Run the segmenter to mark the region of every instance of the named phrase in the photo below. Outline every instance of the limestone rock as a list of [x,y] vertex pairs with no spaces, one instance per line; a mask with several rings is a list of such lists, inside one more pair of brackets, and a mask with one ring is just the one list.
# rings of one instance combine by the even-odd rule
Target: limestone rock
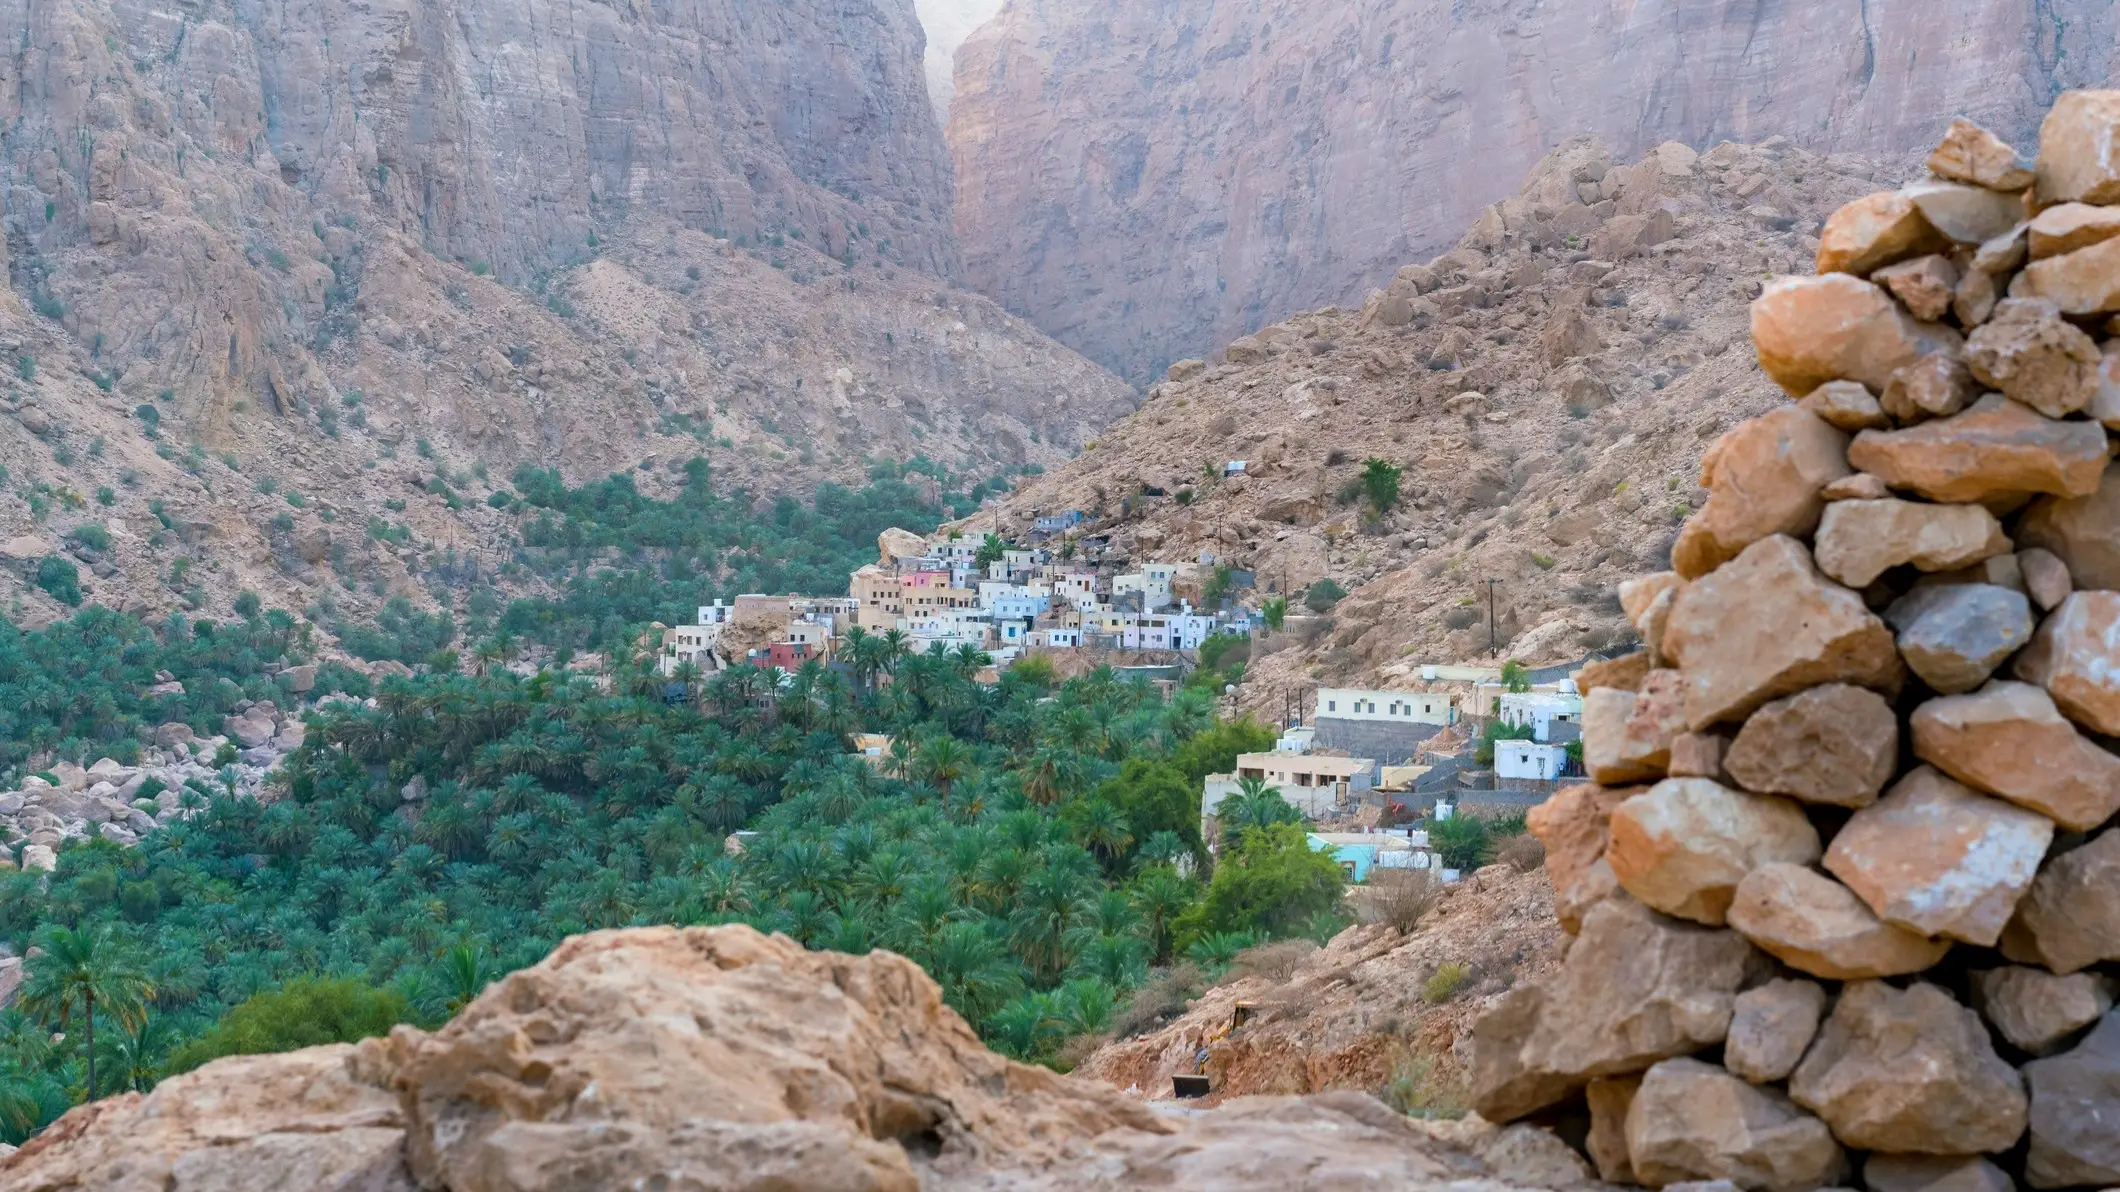
[[1658,1061],[1695,1052],[1724,1039],[1735,995],[1754,969],[1756,953],[1736,933],[1712,930],[1662,916],[1629,898],[1612,898],[1592,906],[1556,974],[1544,985],[1519,985],[1475,1025],[1471,1077],[1474,1108],[1490,1121],[1511,1121],[1559,1101],[1592,1079],[1641,1072]]
[[2089,971],[2060,976],[2035,967],[2009,966],[1975,973],[1973,984],[1974,1004],[2003,1037],[2014,1046],[2033,1055],[2049,1054],[2071,1035],[2101,1018],[2115,1005],[2113,979]]
[[1890,422],[1877,398],[1861,383],[1850,381],[1833,381],[1819,386],[1798,403],[1798,408],[1805,410],[1834,428],[1850,434],[1866,429],[1888,427]]
[[1964,328],[1976,327],[1987,319],[2002,296],[1996,275],[1980,268],[1976,267],[1965,270],[1961,276],[1953,298],[1952,312]]
[[1889,704],[1875,692],[1844,684],[1827,684],[1764,705],[1747,720],[1728,750],[1723,766],[1737,784],[1754,793],[1786,795],[1808,802],[1855,808],[1871,805],[1892,775],[1898,758],[1899,724]]
[[1864,277],[1881,266],[1947,248],[1950,241],[1931,224],[1911,197],[1901,193],[1881,192],[1847,203],[1828,218],[1822,230],[1815,263],[1818,274],[1844,273]]
[[1728,739],[1718,734],[1688,732],[1675,737],[1672,742],[1667,774],[1672,777],[1694,777],[1707,778],[1729,785],[1723,765],[1723,758],[1729,744]]
[[1654,1187],[1691,1179],[1727,1179],[1741,1188],[1774,1192],[1805,1192],[1837,1181],[1845,1168],[1845,1157],[1824,1123],[1794,1107],[1781,1093],[1757,1088],[1712,1065],[1685,1057],[1661,1062],[1644,1075],[1627,1112],[1627,1144],[1636,1178]]
[[1829,980],[1851,980],[1895,976],[1923,971],[1940,961],[1951,945],[1881,921],[1855,894],[1834,880],[1801,865],[1771,864],[1753,871],[1740,883],[1728,913],[1729,923],[1757,946],[1796,970]]
[[1898,647],[1909,668],[1937,692],[1948,695],[1971,691],[1985,683],[1998,667],[2031,639],[2033,620],[2028,598],[2022,593],[1993,584],[1948,584],[1914,589],[1887,608],[1886,620],[1898,630]]
[[1630,622],[1639,625],[1641,619],[1657,599],[1667,592],[1683,588],[1686,580],[1675,571],[1662,571],[1620,582],[1617,593],[1623,612]]
[[2015,150],[1991,132],[1963,118],[1955,118],[1943,139],[1927,160],[1927,168],[1938,177],[2004,192],[2023,191],[2034,183],[2034,173],[2022,165]]
[[1959,356],[1945,352],[1936,352],[1922,357],[1894,372],[1880,399],[1880,407],[1887,416],[1903,424],[1911,424],[1937,417],[1948,417],[1965,409],[1977,399],[1980,391],[1973,374]]
[[1863,1182],[1873,1192],[2015,1192],[2015,1185],[2008,1175],[1983,1158],[1878,1154],[1872,1154],[1864,1165]]
[[1733,1016],[1725,1046],[1725,1066],[1734,1074],[1758,1085],[1783,1080],[1792,1072],[1816,1034],[1827,1003],[1825,988],[1808,980],[1777,979],[1738,995],[1734,1003]]
[[2098,375],[2099,385],[2087,412],[2109,429],[2120,428],[2120,343],[2109,340],[2101,348],[2101,362]]
[[1756,541],[1774,534],[1805,536],[1817,527],[1824,504],[1818,492],[1827,484],[1847,474],[1847,436],[1799,407],[1785,407],[1738,425],[1711,448],[1712,476],[1707,482],[1712,494],[1704,507],[1687,521],[1672,552],[1673,567],[1688,580],[1710,572]]
[[1526,827],[1546,847],[1546,869],[1554,887],[1555,914],[1565,931],[1576,933],[1587,910],[1620,889],[1606,859],[1611,811],[1642,788],[1610,789],[1591,784],[1578,784],[1564,788],[1526,813]]
[[1988,321],[1974,330],[1966,342],[1965,361],[1973,376],[2053,419],[2086,409],[2096,391],[2101,357],[2097,344],[2086,334],[2064,320],[2055,304],[2045,299],[2010,299],[2000,302]]
[[1899,299],[1918,320],[1936,322],[1950,311],[1959,278],[1958,270],[1946,256],[1933,254],[1905,261],[1877,270],[1871,279]]
[[1961,782],[2039,812],[2068,830],[2093,829],[2120,811],[2120,759],[2083,736],[2059,711],[2044,689],[2020,682],[1994,681],[1975,693],[1930,700],[1917,709],[1910,722],[1915,754]]
[[[2044,548],[2067,567],[2062,577],[2070,588],[2120,589],[2120,463],[2106,469],[2106,480],[2091,494],[2070,498],[2042,498],[2027,511],[2018,522],[2019,545]],[[2059,605],[2068,593],[2065,588],[2052,605]]]
[[1837,581],[1857,589],[1867,586],[1892,567],[1910,563],[1927,572],[1958,568],[2012,549],[1997,517],[1978,505],[1938,505],[1890,499],[1836,501],[1827,506],[1820,523],[1815,548],[1818,568]]
[[1900,193],[1913,202],[1928,223],[1949,240],[1964,245],[1980,245],[2008,232],[2024,218],[2023,201],[2017,196],[1949,181],[1925,180],[1909,184]]
[[2107,462],[2103,429],[2094,423],[2052,420],[1999,394],[1990,394],[1959,414],[1901,430],[1860,432],[1849,445],[1848,460],[1855,469],[1876,474],[1893,488],[1910,490],[1937,502],[1972,502],[2000,494],[2037,493],[2082,496],[2095,492]]
[[2116,128],[2120,128],[2120,91],[2076,90],[2060,94],[2042,122],[2035,170],[2038,199],[2044,203],[2084,202],[2098,204],[2120,203],[2120,144],[2116,144]]
[[1628,1184],[1636,1183],[1626,1136],[1626,1117],[1634,1095],[1642,1081],[1638,1075],[1592,1080],[1585,1088],[1585,1098],[1591,1123],[1585,1146],[1597,1169],[1600,1179],[1607,1183]]
[[2023,1076],[2031,1092],[2030,1142],[2025,1171],[2027,1181],[2034,1189],[2120,1184],[2120,1114],[2120,1014],[2108,1013],[2081,1044],[2066,1053],[2026,1064]]
[[2050,300],[2067,316],[2084,316],[2120,310],[2120,275],[2114,271],[2120,266],[2120,240],[2105,240],[2074,251],[2030,263],[2011,286],[2011,295]]
[[1925,765],[1902,777],[1876,804],[1857,812],[1833,839],[1825,854],[1825,866],[1885,921],[1930,937],[1943,936],[1983,946],[1994,945],[2035,875],[2055,829],[2052,820],[1978,793]]
[[2064,601],[2073,588],[2071,573],[2066,563],[2058,556],[2045,548],[2034,547],[2017,552],[2021,574],[2028,593],[2035,604],[2043,611],[2051,610]]
[[1856,472],[1833,482],[1821,490],[1821,498],[1828,502],[1855,500],[1882,500],[1890,497],[1890,490],[1881,479],[1867,473]]
[[2071,974],[2102,961],[2120,960],[2120,828],[2110,828],[2080,847],[2062,853],[2045,866],[2023,900],[2002,941],[2004,954],[2013,961],[2040,964],[2059,974]]
[[1591,693],[1584,705],[1584,763],[1593,781],[1609,786],[1658,777],[1666,772],[1672,740],[1686,729],[1683,678],[1675,669],[1656,669],[1646,676],[1635,694],[1606,690]]
[[1580,691],[1587,693],[1603,687],[1630,692],[1636,690],[1652,668],[1648,650],[1641,650],[1612,659],[1591,659],[1573,675]]
[[1858,981],[1845,987],[1813,1046],[1793,1074],[1789,1087],[1792,1100],[1822,1117],[1842,1143],[1853,1148],[1905,1154],[1958,1155],[2000,1152],[2012,1146],[2025,1131],[2027,1102],[2020,1076],[1996,1055],[1978,1015],[1937,986],[1923,982],[1900,991],[1880,981]]
[[1715,926],[1723,925],[1738,884],[1753,870],[1773,862],[1807,864],[1819,858],[1820,838],[1798,805],[1785,799],[1730,790],[1705,778],[1668,779],[1618,805],[1612,815],[1607,859],[1621,887],[1640,901],[1667,914]]
[[1738,558],[1692,584],[1676,599],[1662,646],[1687,677],[1687,720],[1694,730],[1745,717],[1765,702],[1816,685],[1840,681],[1892,691],[1901,679],[1900,663],[1888,629],[1854,593],[1821,578],[1803,544],[1784,536],[1772,536],[1751,545]]
[[52,847],[42,844],[32,843],[24,846],[21,856],[21,869],[25,872],[39,871],[49,873],[56,872],[56,853]]
[[1917,323],[1881,288],[1845,273],[1828,273],[1817,277],[1776,279],[1751,306],[1752,336],[1763,370],[1793,396],[1801,398],[1828,381],[1857,381],[1873,392],[1882,392],[1898,369],[1933,351],[1948,351],[1958,346],[1958,335],[1939,325]]
[[2120,734],[2120,591],[2074,591],[2043,621],[2014,665],[2016,676],[2045,687],[2061,710],[2078,723],[2107,735]]
[[2063,203],[2044,210],[2030,222],[2028,246],[2031,259],[2043,259],[2075,251],[2120,236],[2120,212],[2112,208],[2078,203]]

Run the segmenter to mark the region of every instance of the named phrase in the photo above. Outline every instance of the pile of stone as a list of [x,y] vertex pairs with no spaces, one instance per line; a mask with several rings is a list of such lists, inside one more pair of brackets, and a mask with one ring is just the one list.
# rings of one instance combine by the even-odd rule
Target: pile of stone
[[1476,1108],[1491,1120],[1571,1122],[1605,1180],[1654,1186],[1712,1180],[1776,1192],[1861,1183],[1879,1192],[2120,1186],[2120,824],[2120,762],[2106,740],[2120,734],[2120,472],[2106,431],[2120,427],[2120,91],[2062,95],[2043,124],[2035,166],[1984,129],[1957,121],[1928,162],[1932,178],[1849,204],[1823,227],[1815,276],[1772,282],[1752,308],[1760,365],[1795,401],[1727,433],[1703,463],[1710,497],[1677,539],[1672,571],[1629,584],[1621,595],[1646,649],[1583,671],[1585,763],[1595,784],[1561,792],[1531,818],[1548,851],[1559,918],[1574,938],[1555,978],[1505,993],[1474,1030]]
[[[284,758],[304,742],[304,722],[269,701],[241,701],[224,721],[222,735],[201,738],[186,724],[174,722],[160,726],[138,765],[125,765],[106,757],[85,768],[64,761],[20,780],[13,789],[0,791],[0,869],[55,870],[57,853],[67,842],[99,837],[127,847],[156,829],[206,810],[213,798],[229,795],[232,776],[234,797],[257,799]],[[223,746],[233,746],[236,759],[223,763]]]

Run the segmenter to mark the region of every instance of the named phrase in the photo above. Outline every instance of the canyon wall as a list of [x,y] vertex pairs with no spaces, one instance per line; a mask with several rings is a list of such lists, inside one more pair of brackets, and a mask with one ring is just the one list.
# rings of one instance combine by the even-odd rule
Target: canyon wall
[[1648,0],[1620,4],[1555,0],[1216,0],[1012,0],[960,50],[949,136],[956,167],[956,222],[970,282],[1014,311],[1139,384],[1172,359],[1195,354],[1298,309],[1348,299],[1453,240],[1481,207],[1512,192],[1541,154],[1572,134],[1596,133],[1627,158],[1668,139],[1705,149],[1724,139],[1755,143],[1778,133],[1813,151],[1908,155],[1932,139],[1937,112],[1963,112],[2024,143],[2055,93],[2110,78],[2120,20],[2107,0]]
[[939,120],[946,120],[953,92],[954,59],[957,48],[983,23],[993,17],[1001,9],[1003,0],[916,0],[916,8],[927,37],[924,63],[929,91]]

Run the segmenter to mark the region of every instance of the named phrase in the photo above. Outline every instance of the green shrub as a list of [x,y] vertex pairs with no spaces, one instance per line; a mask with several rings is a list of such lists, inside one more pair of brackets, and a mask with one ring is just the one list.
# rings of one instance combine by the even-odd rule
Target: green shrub
[[1468,966],[1460,962],[1453,961],[1442,963],[1423,985],[1422,999],[1431,1004],[1442,1004],[1452,999],[1470,979],[1471,972]]
[[388,1033],[396,1024],[415,1021],[414,1008],[402,994],[348,978],[297,978],[274,989],[255,994],[228,1011],[211,1029],[173,1053],[167,1068],[172,1076],[225,1056],[276,1053],[332,1043],[348,1043]]
[[45,557],[39,564],[35,576],[35,584],[53,598],[69,606],[81,605],[83,597],[79,583],[79,572],[73,563],[56,555]]

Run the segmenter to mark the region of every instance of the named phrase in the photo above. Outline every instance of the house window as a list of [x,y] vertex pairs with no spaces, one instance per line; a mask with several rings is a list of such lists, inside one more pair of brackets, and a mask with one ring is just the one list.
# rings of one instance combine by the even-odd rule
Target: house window
[[1336,711],[1337,709],[1336,701],[1328,701],[1328,711]]

